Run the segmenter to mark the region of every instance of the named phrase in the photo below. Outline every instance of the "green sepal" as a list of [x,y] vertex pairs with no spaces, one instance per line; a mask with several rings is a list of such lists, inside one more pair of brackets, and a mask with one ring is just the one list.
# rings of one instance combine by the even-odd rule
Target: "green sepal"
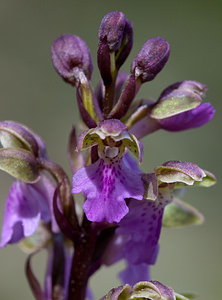
[[[204,171],[206,175],[206,176],[202,178],[202,181],[195,181],[193,184],[193,186],[208,187],[210,187],[217,183],[217,179],[216,178],[213,174],[208,171],[204,170]],[[184,187],[188,185],[182,182],[176,182],[174,185],[174,189],[179,189]]]
[[204,219],[203,215],[195,208],[189,204],[182,201],[176,198],[174,198],[173,202],[172,202],[166,206],[164,212],[163,216],[162,225],[166,227],[180,227],[190,225],[198,225],[203,223]]
[[206,175],[205,178],[204,176],[201,182],[195,182],[194,185],[197,186],[206,187],[210,187],[215,184],[216,184],[217,180],[215,176],[211,172],[204,170],[204,171]]
[[0,131],[0,141],[3,148],[24,148],[28,150],[30,150],[31,149],[27,149],[26,145],[17,138],[17,137],[10,133],[6,131]]
[[152,110],[150,116],[155,119],[163,119],[183,112],[188,111],[197,107],[201,103],[201,99],[196,93],[185,90],[181,90],[178,92],[173,94],[168,98],[162,99],[158,101]]
[[80,151],[87,149],[97,144],[98,144],[99,138],[97,134],[93,134],[94,129],[91,129],[86,131],[81,134],[80,135],[78,139],[77,149]]
[[190,300],[195,298],[188,298],[183,295],[176,293],[175,292],[176,300]]
[[181,172],[174,170],[170,170],[165,168],[157,171],[159,171],[159,173],[157,175],[159,181],[166,183],[170,183],[181,182],[185,184],[186,185],[192,185],[194,184],[194,180],[189,176]]
[[93,92],[91,88],[90,84],[87,78],[83,72],[81,72],[80,79],[81,85],[81,90],[82,100],[84,107],[89,114],[96,123],[98,123],[99,120],[97,115],[93,99]]
[[193,293],[188,292],[190,293],[185,293],[181,294],[175,293],[176,299],[177,300],[190,300],[194,299],[198,297],[198,294],[191,292]]
[[136,137],[132,134],[129,133],[129,135],[131,139],[132,140],[128,139],[129,138],[123,140],[124,146],[128,148],[139,160],[140,164],[142,161],[142,153],[141,148],[139,144],[139,142]]
[[6,172],[12,176],[23,181],[28,183],[32,183],[38,180],[39,176],[38,165],[36,160],[33,154],[30,152],[26,150],[22,149],[7,148],[3,148],[1,149],[0,150],[0,169]]
[[83,141],[82,149],[80,150],[84,150],[89,148],[93,146],[98,144],[99,143],[99,139],[97,135],[93,134],[92,136],[89,132],[85,137]]
[[[120,300],[126,300],[131,299],[130,297],[132,290],[132,289],[129,284],[125,284],[125,285],[122,290],[117,299]],[[112,298],[112,300],[115,300],[115,298]]]

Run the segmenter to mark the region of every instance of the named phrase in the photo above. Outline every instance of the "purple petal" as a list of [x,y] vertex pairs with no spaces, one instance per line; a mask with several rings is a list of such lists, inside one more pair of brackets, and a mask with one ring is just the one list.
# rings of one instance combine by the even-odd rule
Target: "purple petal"
[[137,282],[142,281],[149,281],[150,279],[149,272],[149,268],[147,264],[144,263],[136,265],[130,264],[127,265],[126,269],[125,269],[119,273],[119,277],[121,280],[123,284],[128,284],[131,286],[135,285]]
[[163,129],[171,131],[180,131],[199,127],[203,125],[211,120],[215,112],[215,111],[211,104],[209,103],[204,103],[193,109],[185,112],[180,113],[171,117],[159,120],[159,122]]
[[158,200],[154,201],[145,200],[138,202],[132,199],[129,206],[129,212],[127,216],[122,220],[119,227],[116,231],[116,235],[121,235],[128,236],[128,239],[125,243],[122,248],[122,253],[123,257],[127,259],[130,263],[135,264],[145,263],[149,264],[154,264],[159,250],[158,241],[160,233],[161,228],[162,218],[164,208],[164,204]]
[[100,222],[106,220],[110,223],[115,222],[119,222],[129,211],[124,199],[133,197],[138,200],[142,200],[144,192],[144,187],[140,176],[129,169],[125,166],[121,159],[107,164],[104,160],[100,159],[97,162],[87,167],[79,169],[73,176],[73,193],[77,193],[82,192],[86,195],[87,199],[83,206],[83,208],[87,217],[90,221]]
[[141,174],[142,173],[138,166],[138,162],[137,164],[136,160],[133,159],[128,152],[123,156],[123,161],[127,168],[139,174]]
[[53,230],[58,231],[57,225],[53,217],[52,206],[52,201],[53,197],[54,187],[51,181],[43,174],[40,180],[34,184],[27,184],[17,179],[12,185],[6,202],[2,232],[1,248],[8,243],[15,243],[22,239],[22,238],[27,237],[33,234],[37,228],[40,219],[47,223],[52,220],[52,224]]
[[113,238],[104,254],[103,261],[104,264],[109,265],[114,263],[122,259],[126,259],[129,264],[144,264],[150,265],[155,263],[158,253],[159,247],[158,242],[160,234],[162,222],[162,218],[165,205],[169,203],[170,199],[169,198],[170,190],[164,196],[164,192],[159,194],[159,198],[154,201],[147,200],[139,201],[132,199],[130,200],[129,209],[129,213],[121,220]]
[[52,230],[55,234],[56,233],[60,232],[58,225],[55,219],[53,207],[53,199],[55,188],[54,184],[52,182],[46,175],[42,173],[41,178],[38,182],[33,185],[31,185],[39,194],[38,198],[36,198],[36,202],[38,199],[41,213],[41,218],[45,223],[52,222]]
[[8,243],[15,243],[25,237],[32,235],[36,229],[38,225],[40,218],[40,211],[39,202],[34,200],[36,197],[36,193],[29,185],[22,182],[23,181],[16,180],[13,184],[10,190],[6,203],[2,232],[1,248],[3,247]]

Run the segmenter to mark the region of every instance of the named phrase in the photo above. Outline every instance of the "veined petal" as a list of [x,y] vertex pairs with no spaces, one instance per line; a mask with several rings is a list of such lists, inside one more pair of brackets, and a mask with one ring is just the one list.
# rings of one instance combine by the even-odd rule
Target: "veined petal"
[[23,181],[16,180],[13,184],[10,190],[6,203],[2,232],[1,248],[3,247],[8,243],[16,243],[24,237],[32,235],[36,229],[38,225],[40,218],[40,211],[39,202],[31,198],[36,198],[36,192],[32,190],[29,185],[22,182]]
[[138,203],[132,199],[129,206],[129,212],[125,218],[121,222],[119,227],[116,231],[116,235],[122,235],[128,238],[122,246],[122,258],[124,258],[132,264],[138,264],[145,263],[150,265],[155,263],[159,248],[158,243],[161,227],[162,217],[164,206],[156,200],[155,202],[147,200],[144,200]]
[[54,231],[58,231],[58,227],[53,217],[52,208],[52,200],[54,189],[53,185],[49,178],[47,178],[43,173],[39,181],[33,184],[28,184],[21,181],[17,180],[12,184],[6,203],[4,215],[4,219],[3,223],[2,234],[1,247],[3,247],[8,243],[15,243],[21,240],[22,238],[30,236],[34,233],[38,226],[40,219],[45,223],[52,221],[52,226]]
[[105,264],[109,265],[125,258],[129,264],[134,265],[144,264],[150,265],[155,263],[158,254],[159,248],[158,242],[162,224],[162,219],[164,208],[166,205],[172,201],[172,191],[167,187],[164,189],[160,189],[158,198],[154,201],[150,200],[137,201],[133,199],[130,199],[129,208],[129,213],[121,220],[113,238],[108,246],[103,258]]
[[82,192],[86,195],[87,199],[84,204],[83,208],[87,217],[90,221],[99,222],[106,220],[110,223],[115,222],[119,222],[129,211],[124,199],[133,197],[135,199],[142,200],[144,192],[144,187],[140,175],[127,168],[124,164],[121,159],[109,163],[100,158],[97,162],[89,166],[80,169],[73,175],[73,193],[77,193]]

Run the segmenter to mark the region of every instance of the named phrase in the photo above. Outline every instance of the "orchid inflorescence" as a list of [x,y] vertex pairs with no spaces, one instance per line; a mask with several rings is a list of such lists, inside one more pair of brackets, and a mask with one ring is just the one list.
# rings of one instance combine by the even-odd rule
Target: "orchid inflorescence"
[[[76,35],[65,34],[56,39],[51,48],[52,60],[55,69],[64,80],[76,88],[76,97],[84,131],[77,138],[76,127],[72,128],[68,145],[68,156],[73,173],[72,184],[62,167],[49,160],[44,142],[39,136],[26,126],[12,121],[0,121],[0,168],[15,178],[6,201],[2,231],[1,246],[17,243],[29,254],[26,265],[26,274],[35,299],[47,300],[56,299],[83,299],[92,297],[88,283],[89,278],[103,265],[109,266],[123,259],[126,263],[126,268],[120,272],[119,276],[123,286],[111,290],[103,299],[189,299],[157,281],[150,281],[149,266],[155,264],[159,249],[158,242],[162,226],[171,227],[203,223],[203,216],[195,208],[179,199],[180,191],[188,186],[198,186],[209,187],[216,182],[214,175],[191,162],[169,161],[158,166],[150,173],[142,173],[135,158],[142,164],[143,150],[141,138],[160,129],[173,132],[196,128],[210,121],[215,112],[210,103],[201,103],[207,89],[204,84],[194,81],[183,81],[175,83],[164,89],[156,101],[146,100],[136,101],[135,97],[143,84],[154,79],[167,62],[170,52],[170,47],[167,41],[161,37],[150,38],[144,45],[132,63],[129,75],[119,71],[129,54],[133,44],[133,30],[132,25],[122,12],[113,11],[104,16],[99,29],[99,41],[97,61],[102,80],[94,91],[91,85],[93,67],[90,53],[84,41]],[[45,248],[48,253],[45,281],[45,287],[41,286],[31,267],[31,257]],[[84,199],[82,209],[74,198],[74,194],[82,193]]]

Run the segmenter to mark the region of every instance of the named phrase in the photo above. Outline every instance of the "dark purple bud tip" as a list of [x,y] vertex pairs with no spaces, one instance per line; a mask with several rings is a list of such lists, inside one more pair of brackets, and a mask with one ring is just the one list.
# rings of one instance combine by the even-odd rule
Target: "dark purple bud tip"
[[[109,85],[112,81],[115,73],[121,66],[124,62],[128,56],[131,50],[133,42],[133,31],[131,23],[127,20],[122,12],[114,11],[104,16],[99,29],[99,47],[97,57],[98,61],[98,65],[105,85]],[[114,59],[111,59],[111,53],[112,55]]]
[[100,25],[99,32],[99,38],[100,42],[108,44],[109,50],[113,52],[118,50],[119,49],[121,45],[124,32],[125,25],[126,19],[123,13],[117,11],[113,11],[104,16]]
[[160,37],[156,37],[149,39],[143,46],[141,50],[136,57],[133,62],[132,67],[132,73],[134,70],[135,74],[135,77],[140,79],[142,83],[149,81],[154,79],[156,75],[160,72],[166,63],[168,59],[170,52],[170,47],[168,43],[164,38]]
[[52,45],[51,52],[53,64],[56,70],[61,77],[66,81],[71,84],[75,86],[79,83],[80,77],[84,74],[88,80],[90,80],[93,68],[92,63],[91,56],[85,42],[77,36],[68,34],[64,34],[57,39]]

